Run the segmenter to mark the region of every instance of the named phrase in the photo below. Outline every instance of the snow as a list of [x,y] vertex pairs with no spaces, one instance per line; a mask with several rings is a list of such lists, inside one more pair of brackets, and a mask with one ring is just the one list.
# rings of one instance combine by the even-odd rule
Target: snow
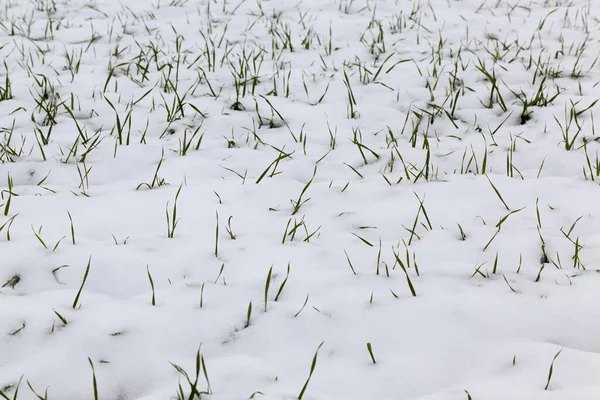
[[[376,399],[447,400],[596,399],[600,389],[600,229],[597,100],[600,96],[599,13],[592,1],[481,2],[472,0],[393,1],[387,0],[225,1],[0,0],[0,96],[0,375],[0,399],[116,400],[211,399]],[[198,386],[192,394],[185,373]]]

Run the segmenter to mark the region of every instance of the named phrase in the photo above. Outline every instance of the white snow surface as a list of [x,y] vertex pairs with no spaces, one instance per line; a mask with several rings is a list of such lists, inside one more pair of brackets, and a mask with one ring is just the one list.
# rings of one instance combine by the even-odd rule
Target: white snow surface
[[[13,400],[316,399],[480,400],[597,399],[600,393],[600,198],[596,99],[600,98],[600,8],[595,0],[353,0],[129,0],[0,0],[0,287],[0,398]],[[192,391],[185,375],[198,384]]]

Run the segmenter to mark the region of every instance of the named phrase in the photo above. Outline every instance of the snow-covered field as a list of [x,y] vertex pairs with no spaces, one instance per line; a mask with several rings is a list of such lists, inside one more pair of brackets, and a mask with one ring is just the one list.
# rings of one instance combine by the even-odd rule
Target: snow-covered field
[[9,400],[326,399],[462,400],[597,399],[600,393],[600,142],[597,100],[600,96],[600,8],[597,0],[171,0],[0,0],[0,398]]

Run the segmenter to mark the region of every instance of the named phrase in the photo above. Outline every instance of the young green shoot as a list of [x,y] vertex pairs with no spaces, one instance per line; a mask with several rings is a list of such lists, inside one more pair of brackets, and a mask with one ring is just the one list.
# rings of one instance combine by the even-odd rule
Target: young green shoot
[[283,291],[288,280],[291,268],[291,263],[288,263],[286,276],[285,277],[280,286],[274,299],[275,303],[276,302],[280,299],[279,298]]
[[393,248],[392,250],[395,258],[397,263],[398,263],[404,272],[405,274],[407,283],[410,291],[413,297],[416,297],[417,295],[416,291],[409,276],[407,268],[399,257],[399,256]]
[[245,328],[247,328],[249,327],[251,322],[252,308],[252,301],[250,301],[247,309],[246,318]]
[[547,380],[544,390],[548,390],[552,378],[554,366],[554,363],[558,356],[559,356],[563,349],[560,349],[553,358],[551,363],[550,366]]
[[357,274],[353,266],[349,256],[345,249],[344,252],[346,256],[347,261],[351,270],[354,275],[358,275]]
[[153,279],[149,270],[149,266],[147,264],[147,274],[151,288],[152,292],[151,302],[152,306],[154,306],[156,305],[155,296],[155,288],[154,284]]
[[302,400],[303,397],[306,390],[308,386],[317,364],[318,354],[320,349],[324,343],[323,341],[317,348],[312,361],[310,370],[309,375],[297,398],[297,400]]
[[88,360],[92,370],[93,384],[93,390],[94,400],[99,400],[98,388],[97,381],[96,377],[95,370],[92,360],[88,356]]
[[272,274],[273,266],[271,266],[268,272],[265,284],[264,295],[264,311],[267,312],[268,297]]
[[218,253],[219,249],[218,245],[219,239],[219,215],[217,210],[216,212],[216,216],[215,235],[215,239],[214,254],[218,259]]
[[373,353],[372,346],[370,342],[367,342],[366,346],[370,356],[372,363],[373,364],[375,365],[377,363]]
[[90,255],[83,278],[82,282],[74,300],[72,306],[73,309],[77,309],[78,303],[79,303],[79,299],[89,274],[91,263],[91,257]]
[[506,209],[506,210],[510,211],[510,209],[504,200],[498,189],[496,187],[492,182],[488,175],[487,174],[485,175],[487,179],[497,196],[500,200]]
[[307,304],[309,299],[309,295],[307,295],[303,304],[301,308],[293,317],[295,318],[299,316],[302,311],[303,311]]
[[181,218],[177,218],[177,202],[183,185],[182,183],[176,193],[171,214],[169,212],[169,204],[167,201],[166,210],[167,234],[167,238],[174,238],[175,231],[178,224]]
[[201,286],[201,291],[200,296],[199,307],[202,308],[203,308],[204,302],[204,294],[205,282],[203,282]]
[[303,200],[303,197],[306,192],[312,183],[316,175],[317,170],[316,166],[315,166],[312,177],[311,178],[306,184],[303,188],[297,200],[290,200],[290,203],[291,201],[293,207],[291,215],[296,215],[299,211],[302,206],[303,205],[310,200],[310,198],[306,199]]
[[71,240],[73,245],[77,244],[76,243],[75,236],[75,231],[72,217],[69,211],[67,211],[68,216],[70,221],[70,226]]

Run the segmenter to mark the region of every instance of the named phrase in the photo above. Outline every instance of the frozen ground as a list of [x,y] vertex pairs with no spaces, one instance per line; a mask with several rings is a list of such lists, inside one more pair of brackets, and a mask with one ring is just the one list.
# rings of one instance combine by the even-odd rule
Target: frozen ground
[[227,1],[0,0],[0,181],[0,399],[100,400],[227,399],[363,399],[438,400],[597,399],[600,393],[600,170],[597,101],[600,96],[600,11],[593,0],[511,1],[275,0]]

